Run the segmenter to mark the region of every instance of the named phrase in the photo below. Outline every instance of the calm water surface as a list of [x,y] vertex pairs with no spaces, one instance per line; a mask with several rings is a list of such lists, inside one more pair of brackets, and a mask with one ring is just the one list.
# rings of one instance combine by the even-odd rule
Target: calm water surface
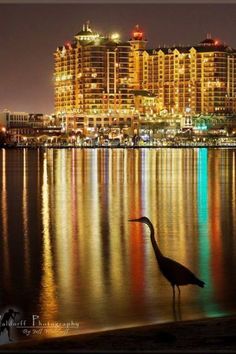
[[[26,319],[37,313],[41,320],[66,322],[75,321],[80,323],[80,332],[175,320],[176,314],[172,305],[172,289],[158,270],[147,227],[140,224],[128,223],[128,219],[145,215],[151,219],[155,227],[157,240],[163,253],[187,266],[206,282],[206,287],[202,289],[193,286],[183,287],[178,317],[184,319],[228,315],[236,312],[236,275],[236,190],[236,150],[218,149],[180,149],[98,150],[49,150],[45,152],[34,150],[2,150],[0,152],[0,308],[17,307]],[[47,336],[56,334],[49,330]]]

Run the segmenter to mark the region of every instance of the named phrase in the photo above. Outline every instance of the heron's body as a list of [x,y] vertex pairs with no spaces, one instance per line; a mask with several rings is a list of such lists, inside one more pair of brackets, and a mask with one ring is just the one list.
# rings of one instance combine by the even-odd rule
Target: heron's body
[[192,284],[199,285],[197,286],[203,287],[204,283],[200,280],[187,268],[181,264],[167,257],[162,256],[162,257],[158,262],[160,270],[162,273],[171,284],[173,286],[177,285],[176,286]]
[[150,220],[146,217],[142,217],[138,219],[131,219],[128,221],[140,222],[148,225],[150,230],[150,236],[152,244],[158,264],[161,272],[168,281],[169,281],[173,288],[173,295],[174,293],[174,287],[177,286],[177,287],[185,285],[192,284],[197,285],[203,288],[205,283],[199,279],[187,268],[181,264],[163,255],[158,246],[154,234],[154,229],[152,224]]

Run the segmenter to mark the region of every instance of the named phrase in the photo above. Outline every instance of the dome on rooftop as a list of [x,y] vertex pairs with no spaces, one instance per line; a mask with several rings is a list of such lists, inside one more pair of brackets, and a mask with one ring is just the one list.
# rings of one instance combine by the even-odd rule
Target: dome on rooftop
[[215,44],[215,40],[211,38],[212,39],[209,38],[208,40],[208,38],[200,42],[201,44],[214,45]]
[[222,43],[218,40],[211,37],[211,34],[207,34],[207,38],[200,42],[199,45],[208,46],[213,46],[221,44]]
[[75,35],[75,38],[80,41],[92,41],[99,37],[99,34],[93,32],[91,28],[90,29],[90,24],[88,20],[85,25],[84,23],[82,30]]

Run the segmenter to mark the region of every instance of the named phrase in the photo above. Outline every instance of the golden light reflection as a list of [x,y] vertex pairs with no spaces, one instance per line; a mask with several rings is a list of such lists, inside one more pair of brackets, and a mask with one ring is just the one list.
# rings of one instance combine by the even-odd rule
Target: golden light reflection
[[214,158],[210,160],[210,169],[211,173],[210,177],[211,183],[209,183],[209,202],[210,224],[211,245],[212,255],[211,260],[212,274],[216,292],[216,296],[221,296],[221,293],[224,292],[224,278],[221,269],[223,269],[222,258],[222,244],[221,233],[222,233],[220,220],[221,210],[220,195],[221,197],[221,184],[219,183],[220,179],[220,156],[219,151],[216,150]]
[[26,281],[26,285],[27,284],[29,283],[30,275],[30,258],[29,239],[29,235],[28,230],[29,232],[28,215],[28,164],[27,160],[28,156],[28,150],[24,148],[23,153],[23,181],[22,202],[23,221],[24,245],[24,269],[25,267],[24,273]]
[[[45,320],[54,320],[57,313],[58,307],[56,290],[55,281],[55,277],[53,269],[53,260],[51,239],[50,230],[50,218],[49,195],[48,172],[47,159],[47,155],[48,154],[44,153],[43,164],[43,173],[42,196],[42,214],[43,236],[43,243],[42,266],[42,276],[40,293],[41,317]],[[55,336],[55,330],[51,329],[48,329],[48,336]]]
[[[232,195],[235,196],[231,199],[232,209],[232,214],[235,215],[236,215],[236,170],[236,151],[233,151],[232,162]],[[236,218],[233,218],[233,234],[235,234],[236,230]]]
[[[164,254],[186,265],[200,276],[207,274],[211,281],[204,290],[189,286],[184,288],[182,292],[183,319],[200,316],[206,314],[204,303],[219,301],[226,296],[220,289],[225,281],[222,268],[229,253],[232,257],[234,246],[234,234],[225,236],[222,226],[225,220],[231,220],[235,209],[232,198],[235,193],[235,168],[229,169],[235,161],[235,153],[218,151],[212,151],[199,153],[198,149],[63,149],[44,152],[35,151],[36,163],[31,166],[36,170],[29,174],[30,160],[31,153],[22,151],[23,196],[19,199],[12,199],[24,207],[19,219],[23,218],[24,235],[28,237],[22,246],[25,253],[26,263],[29,244],[33,254],[38,254],[37,262],[33,257],[29,261],[32,267],[40,265],[39,269],[32,269],[28,276],[36,286],[36,291],[39,295],[35,302],[41,306],[41,315],[43,319],[65,321],[78,319],[84,331],[104,327],[134,324],[173,319],[171,304],[172,293],[170,285],[159,272],[146,226],[128,222],[129,218],[147,215],[153,222],[158,243]],[[10,165],[4,151],[1,166],[1,192],[0,199],[3,218],[3,265],[4,277],[9,281],[9,271],[5,264],[9,259],[8,245],[9,221],[9,190],[7,193],[7,177]],[[31,178],[37,176],[42,199],[38,199],[38,192],[30,194]],[[31,197],[37,209],[35,217],[30,208]],[[227,224],[229,231],[235,226],[235,219]],[[35,221],[37,226],[34,234],[29,231]],[[33,219],[37,220],[39,214],[42,218],[42,225]],[[42,248],[37,249],[42,235]],[[16,160],[14,156],[12,167],[14,171]],[[213,307],[207,310],[209,315]],[[51,331],[50,336],[56,335]],[[20,192],[22,184],[20,179]]]
[[72,224],[71,201],[72,198],[71,193],[71,172],[70,168],[71,162],[71,154],[67,154],[66,150],[62,150],[57,155],[55,163],[55,203],[54,207],[55,209],[54,217],[56,249],[57,268],[58,282],[58,291],[60,295],[60,300],[64,307],[68,307],[68,312],[73,298],[73,266],[72,268],[73,260],[72,256],[73,250],[71,249],[72,231]]
[[6,177],[7,179],[6,172],[6,150],[2,148],[2,190],[1,195],[2,213],[2,217],[3,249],[3,263],[4,285],[8,288],[10,284],[10,267],[9,250],[8,229],[8,209],[7,192]]
[[[120,165],[122,150],[114,150],[112,154],[112,159],[109,159],[109,183],[107,192],[108,194],[108,203],[109,207],[107,213],[109,225],[109,239],[111,252],[110,267],[111,277],[113,281],[114,291],[113,293],[116,301],[120,298],[122,298],[123,288],[122,290],[123,274],[123,268],[118,265],[122,265],[122,244],[124,241],[122,237],[122,232],[120,227],[122,219],[122,215],[121,210],[123,210],[123,197],[122,188],[123,190],[122,179],[120,173]],[[116,177],[119,176],[119,179]]]
[[99,304],[97,303],[98,299],[102,296],[104,284],[103,281],[102,265],[101,244],[100,215],[101,209],[98,207],[99,203],[98,174],[98,149],[93,152],[89,151],[86,158],[87,162],[87,176],[88,180],[84,185],[87,196],[85,199],[85,205],[86,209],[90,211],[89,216],[87,213],[85,220],[86,224],[87,244],[88,249],[87,249],[90,262],[89,266],[90,281],[89,286],[90,290],[93,294],[94,302],[93,310],[95,314],[100,310]]

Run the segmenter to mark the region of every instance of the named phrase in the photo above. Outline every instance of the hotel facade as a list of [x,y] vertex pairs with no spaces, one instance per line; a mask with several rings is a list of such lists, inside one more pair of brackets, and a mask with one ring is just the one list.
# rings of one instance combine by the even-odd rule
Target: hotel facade
[[[225,44],[213,39],[208,35],[206,39],[194,46],[184,46],[162,47],[152,50],[142,50],[141,59],[143,65],[138,66],[141,68],[139,75],[140,80],[136,84],[136,88],[141,88],[152,92],[156,94],[158,98],[160,110],[166,110],[172,114],[229,114],[235,112],[236,87],[236,51]],[[140,53],[134,52],[135,60],[140,61]]]
[[93,32],[87,22],[83,28],[75,37],[74,41],[58,48],[54,55],[55,59],[55,110],[57,115],[64,117],[67,127],[84,129],[85,128],[116,126],[121,125],[129,127],[133,124],[134,110],[134,101],[132,92],[133,74],[131,46],[129,42],[121,42],[118,34],[114,34],[108,37],[105,37]]
[[[99,128],[120,126],[126,128],[136,129],[139,122],[139,114],[147,111],[155,116],[164,114],[175,115],[221,115],[232,114],[236,112],[236,51],[219,40],[212,39],[210,35],[198,44],[191,46],[179,46],[161,47],[154,49],[147,49],[147,41],[138,25],[134,29],[131,39],[125,42],[121,41],[118,33],[106,37],[92,31],[87,22],[81,31],[75,35],[73,42],[57,48],[54,54],[55,112],[67,126],[73,129]],[[146,104],[150,105],[150,99],[152,107],[142,107]]]

